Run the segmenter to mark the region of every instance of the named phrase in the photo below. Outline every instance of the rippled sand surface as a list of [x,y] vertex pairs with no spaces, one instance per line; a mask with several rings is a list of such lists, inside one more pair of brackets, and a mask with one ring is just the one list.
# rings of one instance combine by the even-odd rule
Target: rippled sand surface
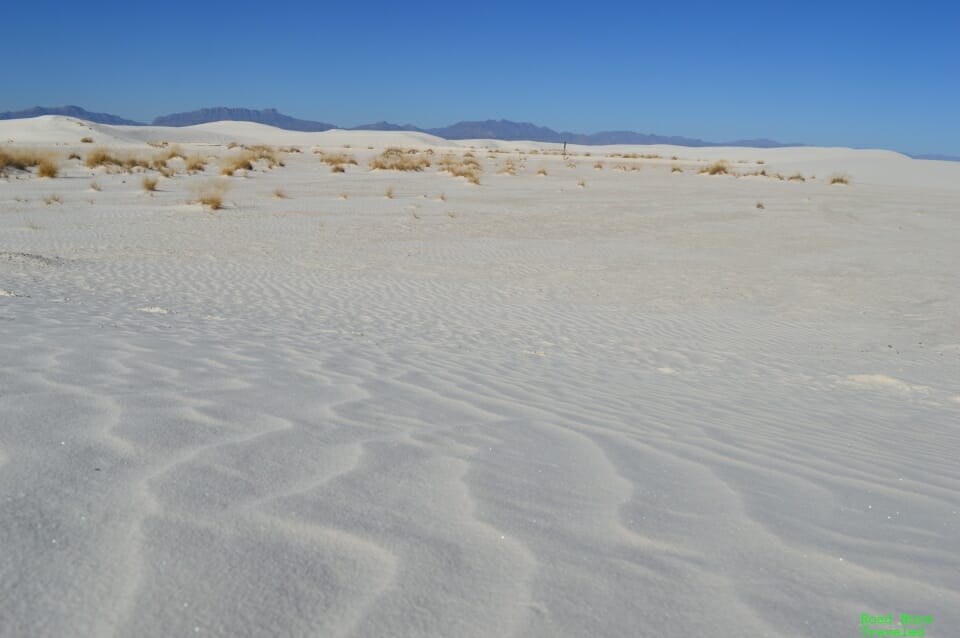
[[[450,142],[412,134],[358,133],[297,134],[237,123],[175,129],[102,127],[60,118],[0,123],[0,142],[85,153],[80,133],[91,130],[100,143],[150,152],[144,141],[167,138],[199,152],[225,156],[227,141],[301,145],[280,167],[230,177],[225,209],[213,212],[190,202],[197,185],[217,173],[161,179],[156,194],[141,191],[140,175],[108,174],[70,161],[56,180],[15,172],[0,185],[0,636],[861,636],[860,614],[931,614],[928,636],[954,636],[960,618],[960,165],[909,160],[892,153],[835,149],[576,148],[572,157],[529,153],[549,146],[516,142]],[[365,161],[389,145],[477,155],[483,166],[480,187],[437,172],[368,171]],[[724,157],[739,171],[803,172],[807,181],[697,174],[698,166]],[[315,146],[355,154],[360,164],[334,175],[311,151]],[[678,160],[607,158],[612,152],[658,154]],[[525,164],[516,176],[496,173],[508,157]],[[847,186],[826,183],[836,171],[851,176]]]

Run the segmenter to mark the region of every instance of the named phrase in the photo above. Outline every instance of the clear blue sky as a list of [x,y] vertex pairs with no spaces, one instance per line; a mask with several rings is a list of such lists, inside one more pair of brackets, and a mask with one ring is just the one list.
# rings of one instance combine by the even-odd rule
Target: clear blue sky
[[0,81],[0,111],[70,103],[147,122],[157,115],[209,106],[275,107],[290,115],[348,126],[382,120],[430,127],[471,119],[504,118],[578,132],[621,129],[723,140],[758,137],[815,144],[891,148],[907,152],[960,154],[960,9],[950,2],[698,2],[476,2],[443,1],[223,2],[219,0],[67,3],[42,1],[5,3],[0,16],[7,55]]

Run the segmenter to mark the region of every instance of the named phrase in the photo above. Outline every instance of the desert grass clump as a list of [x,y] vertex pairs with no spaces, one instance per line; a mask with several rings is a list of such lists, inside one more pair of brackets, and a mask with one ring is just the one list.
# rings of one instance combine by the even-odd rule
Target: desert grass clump
[[156,177],[145,176],[141,181],[141,185],[144,191],[149,192],[154,192],[157,190],[158,180]]
[[730,173],[729,164],[724,160],[719,160],[706,166],[700,170],[700,174],[715,175],[725,175]]
[[26,170],[31,167],[38,166],[45,160],[50,160],[49,154],[30,149],[10,149],[0,147],[0,175],[6,175],[8,169]]
[[317,151],[320,161],[328,165],[333,173],[345,173],[345,165],[357,165],[358,163],[354,156],[350,154],[341,152],[333,153],[327,153],[319,150]]
[[46,205],[57,204],[61,204],[62,200],[61,195],[53,194],[43,197],[43,200]]
[[340,199],[343,200],[347,200],[349,195],[348,194],[347,192],[341,192],[339,196]]
[[683,173],[683,169],[681,166],[677,165],[673,165],[671,168],[671,173]]
[[224,206],[224,198],[229,188],[229,183],[222,180],[212,180],[202,184],[197,187],[197,198],[196,202],[213,210],[221,210]]
[[802,174],[800,173],[795,173],[788,178],[788,181],[794,182],[793,181],[805,182],[806,180]]
[[277,166],[285,166],[282,156],[274,147],[267,145],[243,145],[242,147],[247,153],[252,154],[252,161],[266,161],[271,170]]
[[370,170],[421,171],[428,167],[432,164],[426,154],[422,154],[414,149],[405,150],[397,147],[390,147],[377,156],[370,160],[369,164]]
[[285,191],[280,188],[276,188],[273,192],[273,196],[278,199],[288,199],[289,197]]
[[241,170],[248,171],[252,171],[255,158],[255,154],[245,151],[221,159],[220,163],[221,171],[221,175],[226,176],[233,176],[236,172]]
[[207,159],[199,155],[191,155],[184,160],[186,171],[191,174],[204,171],[207,163]]
[[94,168],[102,166],[107,167],[116,166],[118,167],[123,165],[122,161],[119,157],[109,150],[104,148],[95,148],[87,153],[85,160],[85,165],[89,168]]
[[37,176],[43,178],[54,178],[58,176],[59,169],[55,161],[49,158],[45,158],[40,160],[37,166]]
[[578,181],[578,187],[582,189],[586,187],[586,183],[585,180],[582,179]]
[[544,168],[540,168],[539,170],[538,168],[537,175],[540,176],[546,176],[548,175],[548,171]]
[[394,197],[394,190],[392,186],[388,186],[386,190],[385,189],[384,197],[388,199],[393,199]]
[[84,137],[79,141],[82,143],[88,144],[92,144],[94,141],[92,137]]
[[71,152],[68,156],[68,160],[80,160],[82,159],[79,153],[73,152]]
[[479,162],[472,153],[468,152],[458,159],[454,154],[446,154],[439,160],[439,172],[446,172],[455,177],[463,177],[470,183],[479,185],[482,168]]
[[765,205],[761,202],[757,202],[756,204],[756,208],[761,210],[765,209]]
[[509,175],[514,176],[516,175],[517,167],[512,159],[506,159],[504,165],[498,172],[498,174],[505,174]]
[[604,168],[604,164],[602,161],[598,161],[594,164],[593,168],[597,170],[601,170]]
[[850,179],[847,175],[839,174],[835,174],[830,176],[828,183],[831,185],[839,184],[840,185],[849,185]]
[[100,185],[95,181],[91,181],[89,185],[90,190],[94,191],[99,192],[101,189]]

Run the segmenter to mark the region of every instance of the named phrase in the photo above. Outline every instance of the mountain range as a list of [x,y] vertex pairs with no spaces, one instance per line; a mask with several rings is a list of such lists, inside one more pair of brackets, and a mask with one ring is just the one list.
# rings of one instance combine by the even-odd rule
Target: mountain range
[[[639,133],[631,131],[607,131],[590,134],[562,132],[528,123],[505,120],[463,121],[441,128],[422,128],[410,124],[400,125],[384,121],[346,128],[329,123],[299,119],[281,113],[273,108],[259,110],[229,107],[214,107],[156,117],[151,125],[180,127],[218,121],[250,121],[294,131],[316,132],[339,128],[349,130],[410,131],[426,133],[450,140],[471,139],[496,139],[510,141],[518,140],[591,145],[624,144],[666,144],[697,147],[710,146],[740,146],[763,147],[798,146],[766,139],[740,140],[725,142],[711,142],[693,138]],[[64,115],[99,123],[115,125],[146,125],[146,123],[125,119],[111,114],[90,112],[78,106],[70,105],[58,107],[34,107],[30,109],[0,113],[0,120],[28,118],[44,115]]]
[[[471,139],[495,139],[509,141],[519,140],[590,145],[635,144],[639,145],[662,144],[695,147],[720,146],[733,146],[767,148],[803,145],[798,143],[784,143],[764,138],[714,142],[679,136],[667,136],[626,131],[606,131],[589,134],[562,132],[528,123],[502,120],[462,121],[442,128],[421,128],[410,124],[400,125],[382,121],[350,128],[346,130],[413,131],[426,133],[450,140]],[[259,110],[229,107],[214,107],[156,117],[152,125],[179,127],[226,120],[255,122],[288,130],[314,132],[343,128],[334,124],[295,118],[281,113],[273,108]],[[57,107],[34,107],[30,109],[0,113],[0,120],[28,118],[44,115],[64,115],[99,123],[114,125],[147,125],[106,113],[95,113],[73,105]],[[960,161],[960,157],[928,154],[911,156],[917,159],[932,159]]]

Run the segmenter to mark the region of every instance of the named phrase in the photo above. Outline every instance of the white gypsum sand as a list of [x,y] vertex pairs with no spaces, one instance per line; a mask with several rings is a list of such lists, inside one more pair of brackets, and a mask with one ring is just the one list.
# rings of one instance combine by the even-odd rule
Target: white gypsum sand
[[[421,134],[378,132],[297,133],[233,121],[183,128],[101,126],[61,117],[0,122],[0,148],[58,153],[58,178],[11,168],[0,187],[0,636],[798,636],[859,635],[860,614],[912,613],[934,616],[929,636],[948,636],[960,626],[960,216],[960,163],[916,161],[891,152],[824,148],[567,147],[527,142],[447,141]],[[170,176],[83,165],[92,148],[149,158],[164,150],[159,140],[211,159],[202,172],[187,174],[183,159],[169,160]],[[222,178],[219,160],[244,150],[228,143],[300,147],[271,170],[266,159]],[[371,171],[367,162],[391,146],[420,151],[432,164],[420,172]],[[469,151],[480,166],[479,186],[437,170],[444,154],[461,164]],[[338,174],[313,150],[352,155]],[[209,187],[221,193],[221,209],[195,203]],[[698,174],[720,159],[737,175]],[[154,193],[140,186],[145,174],[159,179]]]

